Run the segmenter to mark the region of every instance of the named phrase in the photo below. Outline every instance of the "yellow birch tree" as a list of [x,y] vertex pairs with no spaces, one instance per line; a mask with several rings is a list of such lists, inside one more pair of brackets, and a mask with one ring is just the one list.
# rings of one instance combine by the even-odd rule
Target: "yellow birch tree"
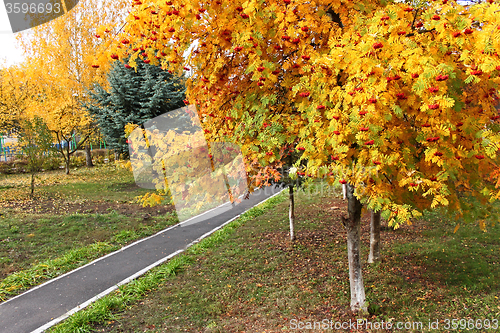
[[[69,173],[69,164],[71,154],[78,149],[82,148],[96,127],[87,113],[82,109],[81,104],[86,98],[86,91],[95,83],[106,84],[104,73],[109,69],[109,61],[101,61],[97,66],[95,59],[104,56],[111,41],[110,35],[115,34],[120,30],[120,23],[126,14],[129,3],[123,0],[110,0],[106,1],[82,0],[69,12],[61,17],[32,29],[27,33],[19,33],[18,39],[25,53],[26,61],[29,65],[31,79],[43,90],[44,99],[32,112],[41,113],[59,143],[67,143],[66,149],[61,145],[59,151],[66,163],[66,173]],[[105,24],[110,25],[108,32],[99,32],[97,28]],[[70,147],[69,142],[76,140],[76,145]]]

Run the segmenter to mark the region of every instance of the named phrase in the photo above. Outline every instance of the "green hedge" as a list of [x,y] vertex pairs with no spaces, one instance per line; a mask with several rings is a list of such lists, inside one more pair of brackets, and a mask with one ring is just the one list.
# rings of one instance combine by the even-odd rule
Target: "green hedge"
[[[0,174],[15,174],[26,173],[26,167],[28,162],[22,158],[18,158],[8,162],[0,162]],[[92,151],[92,159],[94,164],[104,164],[106,159],[110,162],[114,162],[114,154],[112,151],[105,149],[96,149]],[[48,158],[44,163],[42,168],[46,171],[59,169],[62,166],[64,166],[64,160],[56,155]],[[86,166],[86,156],[84,150],[81,151],[77,151],[71,156],[70,163],[71,168]]]

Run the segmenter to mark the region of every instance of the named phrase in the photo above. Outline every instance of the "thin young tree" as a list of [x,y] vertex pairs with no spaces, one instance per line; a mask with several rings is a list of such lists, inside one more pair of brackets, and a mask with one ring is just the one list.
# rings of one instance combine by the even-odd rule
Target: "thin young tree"
[[46,159],[49,158],[53,150],[53,141],[52,133],[41,117],[35,117],[32,119],[25,119],[20,121],[20,128],[17,134],[18,144],[23,154],[26,158],[28,162],[27,167],[27,171],[31,174],[30,189],[30,196],[33,197],[35,188],[35,179],[37,174],[42,171],[43,165]]

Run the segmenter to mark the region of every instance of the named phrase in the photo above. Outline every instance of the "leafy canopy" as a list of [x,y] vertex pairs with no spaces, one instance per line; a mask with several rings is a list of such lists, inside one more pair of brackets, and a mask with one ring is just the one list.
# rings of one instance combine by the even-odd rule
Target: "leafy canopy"
[[101,61],[100,65],[94,64],[94,55],[103,55],[110,42],[98,37],[97,27],[109,23],[120,21],[126,8],[130,6],[125,0],[105,0],[101,1],[81,0],[79,4],[62,16],[45,24],[34,27],[27,32],[20,32],[16,37],[24,52],[26,59],[24,66],[31,85],[34,85],[37,93],[31,100],[30,107],[23,110],[23,116],[29,118],[40,116],[55,135],[57,142],[69,142],[77,138],[77,144],[73,151],[60,148],[59,152],[66,162],[66,172],[69,173],[70,156],[76,149],[80,148],[95,131],[96,127],[88,113],[82,109],[81,103],[86,100],[85,91],[96,82],[102,84],[105,78],[103,74],[109,69],[111,61]]
[[362,201],[396,226],[419,214],[425,208],[447,206],[460,217],[467,217],[470,208],[460,198],[467,192],[484,201],[498,199],[500,193],[489,180],[490,173],[499,166],[499,115],[496,107],[500,68],[500,6],[495,0],[467,7],[452,1],[416,2],[412,5],[382,1],[290,0],[204,1],[200,0],[144,1],[136,0],[124,30],[109,53],[114,58],[130,57],[131,67],[141,62],[159,63],[173,72],[188,71],[194,73],[187,82],[189,100],[197,105],[208,139],[230,141],[240,144],[246,157],[262,166],[271,166],[282,157],[286,144],[302,154],[302,160],[307,162],[300,174],[352,183]]

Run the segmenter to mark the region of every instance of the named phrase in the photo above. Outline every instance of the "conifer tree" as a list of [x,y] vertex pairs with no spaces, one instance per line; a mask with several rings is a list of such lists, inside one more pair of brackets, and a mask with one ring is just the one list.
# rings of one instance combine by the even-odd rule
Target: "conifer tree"
[[98,84],[89,92],[89,101],[83,105],[97,122],[104,137],[109,147],[117,152],[126,156],[128,152],[124,129],[127,123],[141,124],[155,117],[170,111],[184,106],[185,90],[183,79],[175,76],[155,65],[139,64],[136,70],[121,62],[116,62],[107,76],[109,87],[108,89]]

